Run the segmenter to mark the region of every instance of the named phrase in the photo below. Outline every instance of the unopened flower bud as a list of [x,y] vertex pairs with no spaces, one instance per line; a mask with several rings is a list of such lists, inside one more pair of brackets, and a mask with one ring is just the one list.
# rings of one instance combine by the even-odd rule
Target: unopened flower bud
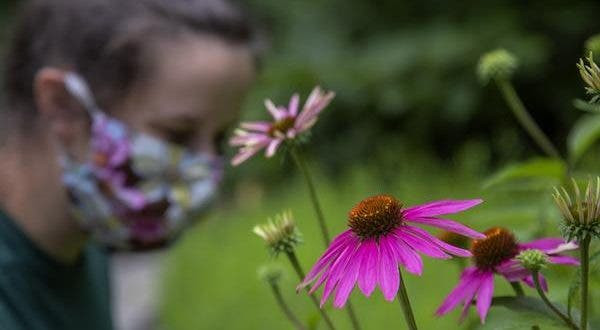
[[529,249],[521,252],[517,255],[516,259],[520,261],[521,265],[525,268],[533,272],[536,272],[545,267],[548,263],[548,256],[543,252],[539,250],[535,249]]
[[594,61],[592,52],[590,52],[588,57],[586,57],[587,65],[585,63],[583,59],[580,59],[577,65],[581,77],[587,85],[585,88],[587,94],[592,95],[592,98],[590,99],[590,103],[594,103],[600,101],[600,68]]
[[260,279],[270,284],[275,284],[281,279],[283,272],[282,267],[278,264],[265,264],[258,268],[257,272]]
[[553,196],[556,204],[562,216],[561,231],[564,237],[568,241],[574,240],[580,243],[584,238],[593,236],[600,237],[600,176],[594,180],[590,179],[584,192],[581,191],[576,181],[572,180],[572,191],[568,192],[564,187],[556,188]]
[[505,49],[498,49],[493,51],[492,51],[485,54],[480,58],[477,70],[478,75],[481,81],[486,84],[493,79],[510,79],[518,66],[518,61],[516,57]]
[[296,245],[302,242],[301,235],[294,222],[292,214],[288,211],[277,215],[274,220],[270,219],[265,224],[257,225],[253,228],[253,232],[264,239],[272,255],[275,256],[282,252],[293,252]]

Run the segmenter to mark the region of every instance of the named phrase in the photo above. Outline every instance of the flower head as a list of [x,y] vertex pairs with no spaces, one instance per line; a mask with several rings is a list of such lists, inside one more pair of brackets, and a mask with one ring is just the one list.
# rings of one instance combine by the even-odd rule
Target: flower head
[[600,100],[600,68],[594,61],[592,52],[590,52],[588,57],[586,57],[587,65],[585,64],[583,59],[580,59],[578,63],[576,64],[579,71],[581,77],[587,85],[585,88],[588,95],[592,95],[591,103],[594,103]]
[[349,229],[338,235],[299,285],[298,290],[313,283],[311,293],[324,284],[321,306],[325,303],[329,296],[335,292],[334,306],[339,308],[343,307],[356,283],[365,296],[370,296],[378,284],[386,300],[393,301],[399,288],[399,266],[403,266],[408,272],[419,275],[423,272],[423,265],[419,253],[435,258],[448,259],[453,255],[465,257],[472,256],[469,251],[446,243],[413,224],[434,226],[474,238],[481,238],[485,236],[453,220],[437,218],[441,215],[456,213],[470,208],[482,202],[480,199],[470,200],[443,200],[405,208],[399,200],[389,195],[378,195],[364,199],[351,209],[348,216]]
[[592,236],[600,237],[600,177],[597,177],[595,181],[589,180],[584,194],[582,194],[577,182],[573,179],[572,184],[573,188],[570,194],[563,186],[559,189],[555,188],[554,199],[563,219],[561,226],[561,230],[564,236],[568,241],[575,240],[578,242],[582,241],[585,237]]
[[298,244],[302,241],[300,233],[296,226],[290,211],[289,211],[276,215],[275,220],[269,219],[267,223],[261,225],[257,225],[253,228],[253,232],[264,239],[272,255],[276,256],[281,252],[292,252],[297,244]]
[[319,87],[315,87],[308,97],[301,111],[299,111],[299,94],[294,94],[291,99],[288,106],[275,106],[271,100],[266,100],[265,105],[267,109],[273,117],[273,121],[244,122],[240,124],[240,128],[235,131],[234,135],[230,140],[230,145],[236,147],[240,147],[238,154],[232,160],[232,165],[237,166],[251,157],[259,151],[264,148],[266,149],[265,155],[269,158],[275,154],[279,146],[286,140],[295,140],[298,136],[307,131],[315,124],[321,111],[328,105],[335,95],[332,91],[326,92],[322,91]]
[[518,61],[516,57],[505,49],[496,49],[498,50],[491,51],[483,55],[480,59],[477,70],[478,76],[483,83],[487,83],[491,80],[500,78],[503,79],[507,79],[511,77],[518,65]]
[[[485,232],[486,237],[473,241],[471,248],[473,256],[474,265],[464,269],[458,284],[446,298],[436,312],[438,316],[444,315],[454,309],[459,303],[463,303],[463,310],[461,316],[461,321],[466,316],[473,301],[476,297],[476,307],[483,324],[491,303],[494,287],[494,275],[499,274],[511,282],[522,281],[529,286],[534,287],[534,283],[530,270],[524,267],[518,257],[519,252],[534,249],[539,250],[543,257],[533,256],[528,252],[525,256],[529,255],[528,260],[535,260],[539,266],[541,259],[546,258],[548,263],[572,265],[579,265],[578,259],[568,256],[560,255],[561,252],[577,248],[573,243],[565,243],[561,238],[545,238],[525,243],[519,243],[511,232],[504,228],[494,227]],[[542,288],[547,291],[547,283],[541,274],[539,274]]]

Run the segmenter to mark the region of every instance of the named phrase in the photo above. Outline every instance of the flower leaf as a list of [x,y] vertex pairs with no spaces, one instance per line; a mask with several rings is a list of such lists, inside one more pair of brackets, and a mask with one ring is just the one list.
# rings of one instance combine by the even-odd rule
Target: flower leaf
[[523,181],[540,180],[548,181],[549,178],[552,183],[560,180],[565,175],[566,167],[562,161],[550,158],[534,158],[524,162],[515,164],[509,165],[498,171],[485,181],[483,185],[484,189],[511,181],[518,180]]
[[[545,305],[541,299],[530,297],[512,297],[505,296],[501,297],[495,297],[492,302],[493,307],[488,314],[485,324],[479,326],[475,329],[488,330],[496,330],[531,329],[536,326],[540,329],[548,330],[549,329],[568,329],[561,319],[560,319]],[[558,307],[564,310],[565,308],[559,305]]]
[[600,115],[589,115],[581,118],[577,121],[569,134],[567,142],[570,160],[574,163],[582,156],[583,156],[588,149],[600,138]]

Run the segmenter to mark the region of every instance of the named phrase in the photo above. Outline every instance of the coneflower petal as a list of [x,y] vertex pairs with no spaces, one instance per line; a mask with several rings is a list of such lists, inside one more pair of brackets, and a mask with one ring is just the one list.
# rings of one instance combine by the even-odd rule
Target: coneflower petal
[[[548,286],[547,281],[544,276],[540,273],[538,273],[540,285],[543,291],[547,292],[548,290]],[[531,275],[529,275],[521,280],[527,285],[533,288],[535,288],[535,283],[533,280],[533,276]]]
[[563,256],[557,255],[559,256],[549,256],[549,262],[555,264],[560,264],[577,266],[581,265],[578,259],[570,256]]
[[447,313],[456,307],[459,303],[465,299],[469,292],[468,288],[478,287],[479,282],[475,281],[476,279],[474,275],[477,269],[474,267],[466,267],[461,275],[461,278],[459,282],[450,293],[444,300],[440,306],[436,311],[436,316],[441,316]]
[[358,249],[356,249],[352,257],[350,257],[348,263],[345,268],[344,272],[336,290],[333,306],[337,308],[342,308],[345,304],[357,280],[361,261],[362,251]]
[[442,200],[414,206],[406,209],[403,211],[403,215],[408,218],[424,217],[428,217],[455,213],[469,209],[484,201],[481,199],[473,199],[471,200]]
[[566,243],[563,239],[559,238],[544,238],[536,240],[519,244],[519,247],[523,249],[536,249],[544,251],[544,252],[555,249],[562,244]]
[[379,286],[386,300],[393,301],[397,293],[399,286],[399,273],[398,264],[397,264],[394,251],[388,247],[387,240],[381,239],[379,246],[379,254],[378,277]]
[[417,218],[405,218],[406,221],[410,222],[423,224],[443,229],[452,232],[460,234],[468,237],[477,239],[481,239],[486,237],[485,235],[474,230],[466,226],[454,221],[446,219],[431,218],[425,217],[419,217]]
[[363,242],[359,248],[363,251],[358,280],[358,285],[361,291],[368,297],[372,294],[377,284],[378,269],[379,257],[378,246],[374,240],[370,239]]
[[350,230],[346,230],[333,239],[334,240],[305,277],[303,281],[299,285],[296,289],[301,289],[309,284],[330,264],[332,260],[336,259],[340,252],[346,247],[348,243],[352,242],[351,237],[352,239],[353,234]]
[[325,303],[329,297],[344,274],[344,270],[346,266],[351,259],[358,245],[359,244],[348,244],[344,250],[339,256],[332,264],[328,272],[327,279],[324,287],[323,294],[320,304],[321,308]]
[[407,271],[413,274],[418,275],[422,274],[423,267],[423,263],[421,257],[408,245],[401,240],[396,240],[392,243],[388,245],[395,251],[397,260],[405,267]]
[[420,228],[408,225],[403,227],[405,232],[412,234],[418,238],[423,239],[431,243],[436,245],[445,251],[449,253],[457,256],[466,257],[471,257],[472,253],[467,250],[459,248],[444,242],[433,236],[424,230]]
[[299,96],[296,92],[291,98],[289,103],[288,110],[288,114],[293,117],[297,117],[296,116],[298,112],[299,102]]
[[494,289],[494,282],[493,273],[487,272],[482,275],[481,284],[478,290],[476,307],[482,323],[483,324],[487,315],[488,311],[490,307]]
[[402,227],[399,227],[395,232],[397,239],[403,241],[417,251],[433,258],[448,259],[452,257],[446,253],[436,245],[429,242],[425,240],[417,238],[409,234],[402,231]]

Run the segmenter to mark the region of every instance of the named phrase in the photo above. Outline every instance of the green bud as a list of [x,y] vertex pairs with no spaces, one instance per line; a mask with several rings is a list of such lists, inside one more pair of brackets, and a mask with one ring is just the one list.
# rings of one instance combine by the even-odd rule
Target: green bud
[[529,249],[521,252],[517,255],[516,259],[520,261],[521,265],[525,268],[533,272],[537,272],[542,268],[546,267],[548,263],[548,258],[546,254],[539,250],[535,249]]
[[296,245],[302,242],[302,237],[294,222],[293,217],[290,211],[289,211],[276,215],[274,220],[268,219],[267,223],[261,225],[257,225],[253,228],[253,232],[265,241],[272,255],[275,256],[282,252],[293,252]]
[[259,267],[257,271],[258,277],[262,280],[270,284],[275,284],[282,278],[283,272],[283,268],[278,264],[266,264]]
[[593,236],[600,237],[600,176],[594,180],[590,179],[584,193],[580,189],[576,181],[572,178],[572,188],[570,192],[563,187],[558,188],[554,188],[554,200],[562,216],[561,231],[566,241],[570,241],[574,240],[580,243],[584,238]]
[[586,84],[585,91],[586,89],[587,94],[592,95],[590,103],[594,103],[600,101],[600,68],[594,61],[592,52],[590,52],[588,57],[584,58],[588,62],[587,66],[582,58],[576,65],[579,70],[580,75],[583,80]]
[[480,58],[477,70],[478,75],[480,80],[485,84],[494,79],[510,79],[518,66],[518,61],[516,57],[505,49],[496,49],[498,50],[491,51],[485,54]]
[[586,53],[591,53],[600,54],[600,34],[596,34],[586,40],[585,45]]

